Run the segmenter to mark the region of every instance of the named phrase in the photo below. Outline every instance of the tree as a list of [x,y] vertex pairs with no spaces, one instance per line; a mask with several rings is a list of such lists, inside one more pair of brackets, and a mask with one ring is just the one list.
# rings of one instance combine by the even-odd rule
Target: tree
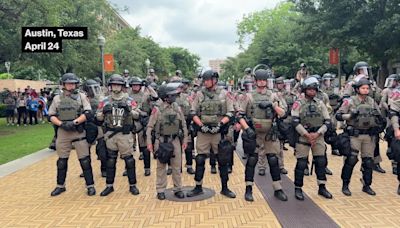
[[387,67],[389,60],[399,57],[400,45],[399,39],[400,33],[400,5],[398,1],[378,0],[373,0],[369,1],[365,0],[333,1],[329,0],[296,0],[296,9],[304,15],[299,23],[311,32],[301,35],[306,39],[316,42],[326,42],[331,46],[343,49],[354,48],[362,55],[368,56],[367,61],[372,65],[376,64],[380,66],[381,72],[380,85],[389,73]]

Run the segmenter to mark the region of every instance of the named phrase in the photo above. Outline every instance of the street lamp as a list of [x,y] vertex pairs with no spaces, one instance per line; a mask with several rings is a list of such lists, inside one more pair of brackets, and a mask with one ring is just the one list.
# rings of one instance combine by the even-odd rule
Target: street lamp
[[147,58],[145,61],[145,62],[147,69],[147,75],[149,75],[149,71],[150,63],[151,63],[149,59]]
[[102,80],[104,86],[106,84],[105,81],[104,64],[104,54],[105,38],[101,35],[99,35],[98,38],[98,43],[101,53],[102,69]]
[[8,61],[6,63],[5,61],[5,65],[7,72],[7,76],[9,80],[9,75],[10,77],[9,72],[11,63]]

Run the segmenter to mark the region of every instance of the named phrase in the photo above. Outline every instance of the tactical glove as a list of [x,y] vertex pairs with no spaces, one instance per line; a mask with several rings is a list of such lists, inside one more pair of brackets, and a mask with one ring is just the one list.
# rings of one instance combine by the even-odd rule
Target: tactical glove
[[254,131],[254,130],[249,127],[246,129],[245,130],[246,135],[247,133],[248,138],[253,139],[257,138],[256,137],[256,135]]
[[76,131],[76,125],[72,122],[74,121],[64,121],[66,122],[62,122],[61,126],[60,124],[60,128],[61,128],[66,131]]
[[200,129],[202,133],[209,133],[210,132],[210,128],[208,126],[204,125],[200,128]]

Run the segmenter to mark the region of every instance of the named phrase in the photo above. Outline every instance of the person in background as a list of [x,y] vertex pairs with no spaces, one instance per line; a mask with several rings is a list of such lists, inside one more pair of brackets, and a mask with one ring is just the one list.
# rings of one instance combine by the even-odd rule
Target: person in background
[[37,97],[36,97],[33,95],[31,95],[30,98],[27,103],[29,116],[29,124],[32,125],[33,125],[33,119],[32,121],[33,117],[35,121],[35,124],[38,124],[37,116],[37,112],[39,107],[39,103]]
[[5,100],[4,99],[4,103],[6,106],[6,116],[7,126],[14,125],[13,118],[14,120],[15,99],[11,96],[13,95],[9,92]]
[[21,117],[23,118],[23,122],[24,126],[27,126],[27,98],[25,93],[22,93],[18,96],[17,101],[17,107],[18,117],[17,126],[20,126],[21,124]]

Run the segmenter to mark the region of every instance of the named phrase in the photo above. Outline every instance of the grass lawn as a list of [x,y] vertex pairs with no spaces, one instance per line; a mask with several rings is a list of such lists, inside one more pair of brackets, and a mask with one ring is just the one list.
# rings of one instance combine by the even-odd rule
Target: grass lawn
[[5,118],[0,118],[0,165],[32,153],[37,152],[37,151],[48,147],[53,137],[53,133],[54,131],[52,125],[48,123],[35,125],[21,126],[17,127],[16,125],[12,126],[6,126],[6,122]]

